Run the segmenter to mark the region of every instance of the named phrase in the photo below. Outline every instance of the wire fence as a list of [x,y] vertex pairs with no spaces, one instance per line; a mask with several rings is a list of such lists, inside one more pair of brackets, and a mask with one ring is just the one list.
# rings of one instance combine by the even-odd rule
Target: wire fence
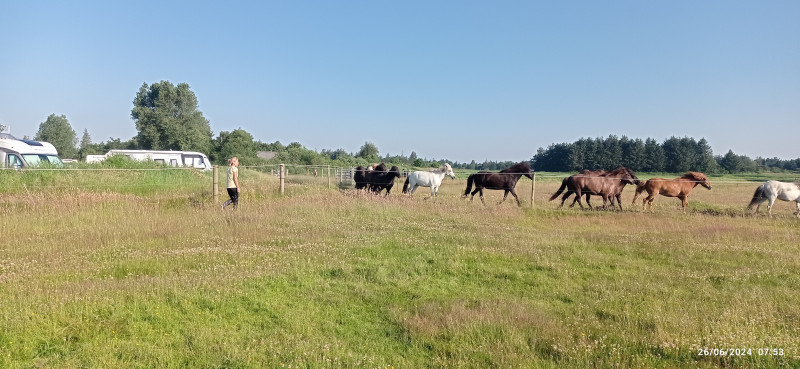
[[[0,170],[0,196],[24,193],[63,193],[80,191],[101,192],[116,192],[138,195],[154,195],[203,198],[217,200],[225,192],[225,167],[216,167],[214,171],[201,171],[192,168],[166,167],[159,168],[33,168],[20,170],[10,169]],[[355,188],[356,167],[339,167],[323,165],[259,165],[259,166],[239,166],[245,191],[284,193],[288,190],[313,186],[332,189],[349,190]],[[547,172],[535,173],[521,173],[506,173],[516,175],[532,174],[533,179],[530,183],[530,195],[526,195],[527,180],[518,182],[516,190],[529,206],[547,204],[550,197],[568,174]],[[713,196],[703,193],[704,198],[710,202],[731,203],[725,196],[746,197],[748,192],[752,193],[757,185],[766,181],[768,173],[748,178],[709,179],[714,189]],[[457,180],[443,183],[445,197],[448,192],[461,195],[467,178],[477,171],[455,170]],[[800,177],[797,173],[783,173],[779,179],[785,182],[797,181]],[[403,178],[414,171],[402,169],[400,178],[394,183],[402,186]],[[603,175],[582,175],[585,178],[610,179]],[[649,178],[652,181],[672,181],[677,178]],[[647,178],[640,178],[643,184]],[[684,179],[689,182],[702,182]]]

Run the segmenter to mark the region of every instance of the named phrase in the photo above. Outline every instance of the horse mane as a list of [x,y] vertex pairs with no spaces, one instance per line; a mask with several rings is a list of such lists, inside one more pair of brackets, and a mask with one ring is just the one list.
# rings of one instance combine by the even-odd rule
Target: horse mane
[[624,166],[621,166],[611,171],[607,172],[607,174],[612,175],[620,174],[621,173],[625,173],[635,176],[632,170]]
[[500,171],[499,173],[527,173],[531,171],[530,164],[527,162],[521,162],[519,163],[514,165],[506,169]]
[[686,173],[680,178],[685,179],[692,180],[700,182],[706,181],[708,180],[705,174],[698,172],[694,172],[690,171]]

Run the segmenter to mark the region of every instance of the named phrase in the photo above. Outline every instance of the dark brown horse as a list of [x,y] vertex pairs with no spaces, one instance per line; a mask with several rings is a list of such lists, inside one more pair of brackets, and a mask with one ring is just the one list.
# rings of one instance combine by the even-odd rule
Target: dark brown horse
[[643,199],[643,211],[649,203],[651,211],[653,211],[653,201],[656,195],[662,195],[666,197],[678,197],[682,202],[682,209],[685,213],[688,202],[688,197],[693,189],[696,185],[701,185],[710,190],[712,187],[706,176],[702,173],[696,172],[688,172],[681,177],[673,179],[652,178],[643,183],[638,185],[632,203],[634,204],[639,195],[646,190],[649,195]]
[[[533,180],[533,173],[528,162],[521,162],[501,171],[497,173],[482,171],[469,175],[467,181],[467,186],[462,198],[466,198],[471,193],[471,201],[476,193],[480,193],[480,199],[485,206],[483,193],[483,189],[500,190],[505,190],[503,198],[500,203],[505,201],[509,193],[513,194],[518,206],[522,206],[514,189],[514,188],[521,176],[525,176]],[[474,183],[475,190],[472,189]]]
[[625,186],[629,184],[639,184],[640,182],[633,171],[626,167],[621,166],[611,172],[605,172],[601,170],[592,172],[586,171],[566,178],[562,181],[562,185],[559,189],[550,199],[551,201],[557,197],[566,187],[568,190],[563,197],[559,209],[563,206],[564,201],[573,193],[576,195],[575,201],[583,208],[580,198],[582,194],[586,195],[587,204],[591,210],[590,195],[600,195],[603,199],[603,208],[607,208],[608,205],[615,209],[614,200],[616,200],[620,210],[622,210],[621,199],[621,193]]

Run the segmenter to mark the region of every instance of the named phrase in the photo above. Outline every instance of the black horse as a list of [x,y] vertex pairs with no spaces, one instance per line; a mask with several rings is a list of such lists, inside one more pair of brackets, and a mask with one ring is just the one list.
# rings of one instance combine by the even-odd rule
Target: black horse
[[355,184],[355,189],[361,190],[367,188],[368,182],[366,176],[366,171],[364,167],[360,165],[356,167],[355,172],[353,177]]
[[395,178],[400,178],[402,174],[397,166],[393,166],[388,171],[385,164],[381,163],[380,165],[376,166],[374,170],[366,172],[366,178],[369,185],[369,189],[373,192],[377,194],[381,193],[385,188],[386,192],[386,196],[388,196],[393,186],[394,186]]
[[387,169],[386,163],[382,163],[374,167],[374,169],[368,170],[360,166],[356,167],[354,175],[355,188],[359,190],[365,189],[375,193],[381,193],[385,188],[387,197],[394,185],[395,178],[401,177],[401,173],[398,167],[394,165],[391,169]]
[[462,198],[466,198],[472,189],[473,182],[475,186],[475,190],[471,192],[471,201],[476,193],[480,192],[480,199],[485,206],[483,193],[483,189],[501,190],[505,191],[503,199],[500,203],[506,200],[508,194],[511,193],[514,197],[519,207],[522,206],[514,189],[517,182],[523,175],[533,180],[533,173],[528,162],[521,162],[501,171],[498,173],[481,171],[468,176],[466,189]]

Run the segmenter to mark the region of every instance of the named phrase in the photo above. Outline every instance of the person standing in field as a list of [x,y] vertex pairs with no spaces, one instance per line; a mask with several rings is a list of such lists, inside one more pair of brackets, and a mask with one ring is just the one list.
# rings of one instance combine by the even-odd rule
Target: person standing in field
[[233,157],[228,160],[229,164],[229,167],[227,171],[227,191],[230,199],[221,205],[223,209],[228,206],[232,204],[234,209],[238,208],[238,203],[240,188],[238,177],[238,170],[239,162],[237,157]]

